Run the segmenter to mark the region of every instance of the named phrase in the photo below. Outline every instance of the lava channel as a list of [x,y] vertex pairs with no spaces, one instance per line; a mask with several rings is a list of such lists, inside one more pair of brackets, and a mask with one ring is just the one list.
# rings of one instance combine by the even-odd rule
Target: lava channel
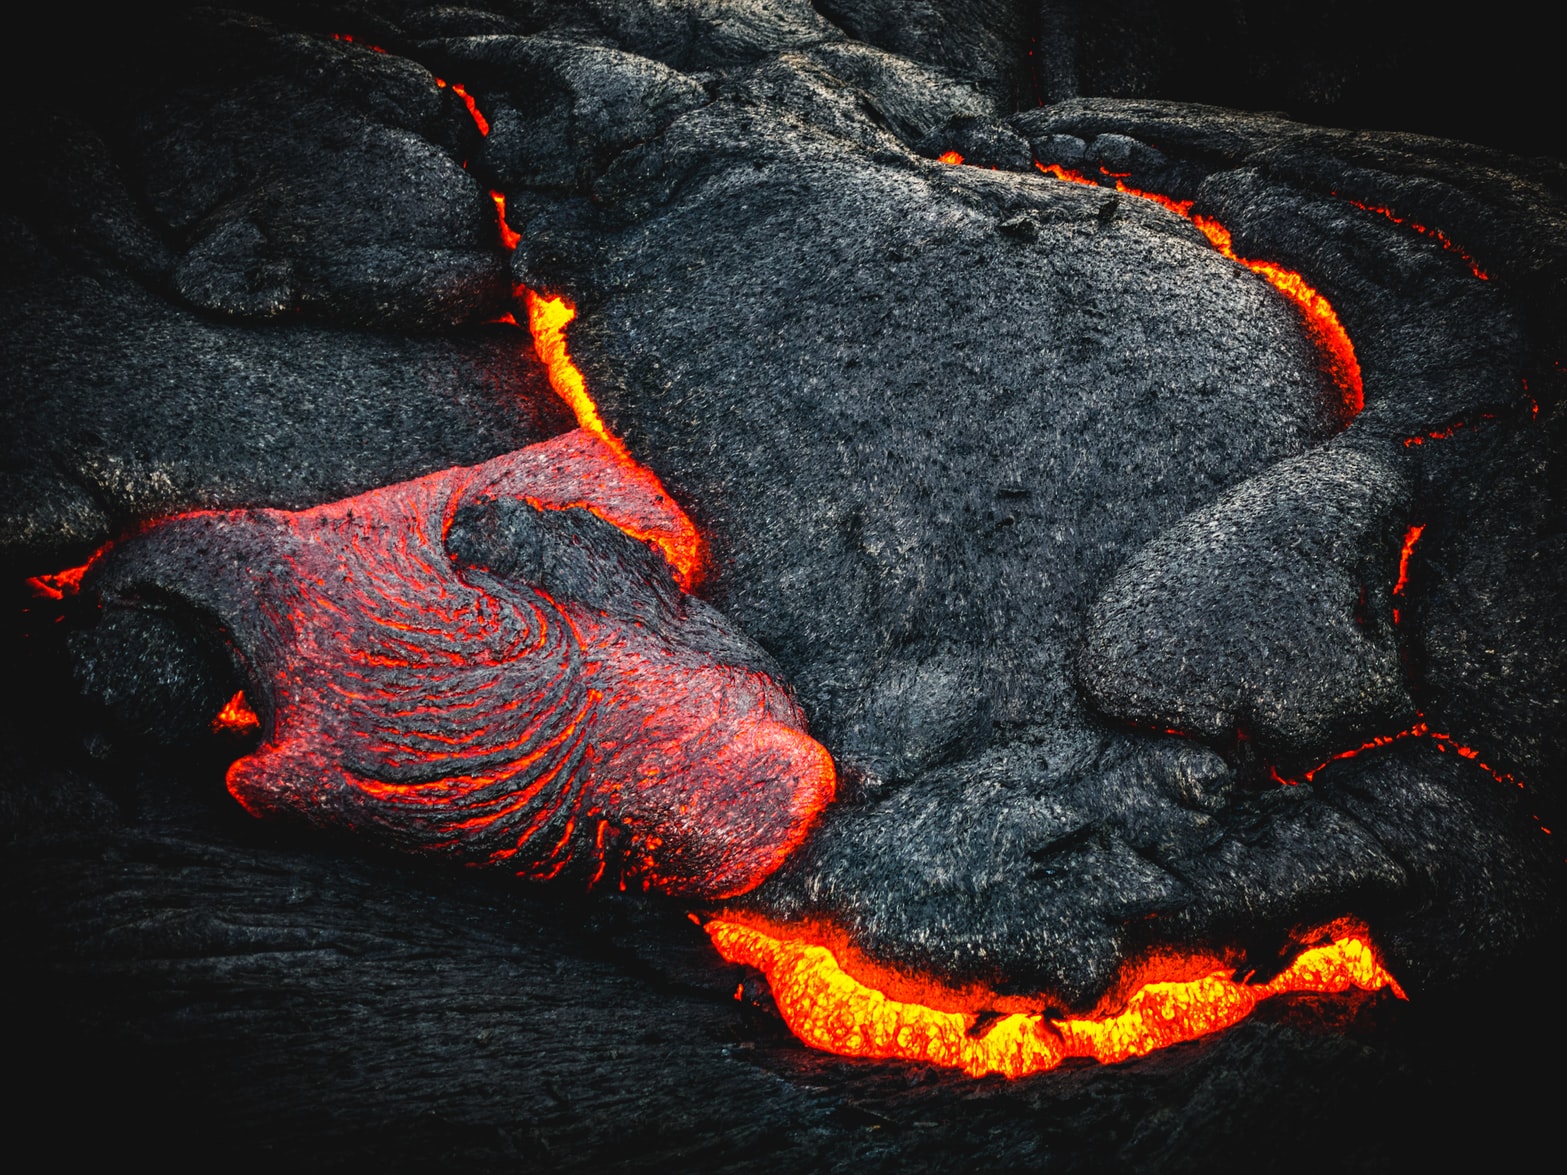
[[1332,994],[1387,989],[1402,1000],[1405,994],[1379,960],[1364,926],[1347,918],[1304,937],[1307,944],[1286,968],[1264,984],[1237,980],[1222,960],[1206,956],[1168,957],[1143,969],[1141,981],[1126,998],[1083,1017],[1053,1017],[1037,1012],[1015,1011],[996,1017],[991,1010],[1010,1001],[971,992],[944,992],[930,984],[921,985],[931,1003],[898,999],[849,972],[832,949],[803,937],[718,918],[703,927],[725,960],[754,968],[765,975],[779,1012],[790,1030],[808,1046],[842,1056],[901,1060],[956,1069],[974,1077],[997,1073],[1013,1079],[1050,1070],[1073,1056],[1115,1063],[1228,1028],[1248,1016],[1262,1000],[1290,993]]

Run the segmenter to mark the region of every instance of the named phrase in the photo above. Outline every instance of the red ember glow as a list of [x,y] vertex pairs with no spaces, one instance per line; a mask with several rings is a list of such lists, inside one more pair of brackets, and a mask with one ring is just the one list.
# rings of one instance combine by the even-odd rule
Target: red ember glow
[[53,600],[61,600],[70,595],[75,595],[79,590],[83,576],[97,557],[97,553],[86,563],[54,573],[29,578],[25,581],[31,588],[36,596]]
[[1082,173],[1064,168],[1056,164],[1047,165],[1036,161],[1036,167],[1046,174],[1063,181],[1098,187],[1098,183]]
[[[978,989],[949,989],[909,976],[892,976],[860,959],[837,943],[831,948],[807,937],[787,937],[782,929],[714,919],[704,927],[726,961],[756,968],[766,976],[778,1009],[791,1031],[808,1046],[845,1056],[904,1060],[958,1069],[973,1077],[995,1073],[1014,1078],[1053,1069],[1068,1057],[1085,1057],[1112,1064],[1226,1028],[1245,1018],[1263,1000],[1280,994],[1389,990],[1404,999],[1402,989],[1382,965],[1363,925],[1346,919],[1311,934],[1292,963],[1267,983],[1252,984],[1234,979],[1234,966],[1217,957],[1163,955],[1140,967],[1139,984],[1123,999],[1107,1000],[1087,1016],[1056,1019]],[[981,1016],[1005,1012],[983,1029]]]
[[211,725],[214,732],[228,733],[248,737],[260,729],[260,719],[248,704],[243,691],[237,691],[213,720]]
[[1364,398],[1361,371],[1351,342],[1328,301],[1296,272],[1266,261],[1238,257],[1233,250],[1230,232],[1213,219],[1197,215],[1190,218],[1220,253],[1257,273],[1299,306],[1328,361],[1329,374],[1342,393],[1347,416],[1350,420],[1364,408]]
[[[806,734],[798,706],[766,673],[724,662],[678,636],[687,629],[677,608],[663,630],[457,557],[448,543],[463,510],[498,501],[526,502],[545,511],[585,508],[629,532],[661,536],[677,530],[684,516],[598,437],[579,429],[474,466],[454,468],[302,511],[249,510],[187,513],[155,524],[131,541],[184,552],[203,543],[261,554],[215,565],[213,575],[236,579],[257,610],[245,624],[244,655],[254,685],[268,694],[266,738],[227,770],[230,794],[254,815],[285,815],[378,838],[389,845],[550,881],[575,869],[575,884],[591,887],[608,877],[667,892],[722,899],[755,886],[795,850],[835,791],[831,756]],[[219,724],[255,721],[242,696],[232,700]]]
[[[348,34],[333,33],[333,39],[346,43],[353,44],[357,43],[354,37]],[[376,53],[384,54],[388,52],[381,46],[371,44],[366,44],[362,46]]]
[[[1105,177],[1116,178],[1116,191],[1156,203],[1192,222],[1222,255],[1258,274],[1299,307],[1311,332],[1327,362],[1328,374],[1340,391],[1345,411],[1345,424],[1364,408],[1364,398],[1362,376],[1353,345],[1328,300],[1297,272],[1267,261],[1239,257],[1234,251],[1230,231],[1211,218],[1193,214],[1194,201],[1180,200],[1131,187],[1116,173],[1104,171]],[[1063,181],[1099,187],[1097,180],[1054,164],[1047,165],[1035,162],[1040,171]]]
[[678,520],[676,529],[644,533],[622,526],[629,534],[655,544],[663,553],[683,590],[691,591],[700,578],[706,551],[701,536],[687,515],[671,500],[655,473],[634,460],[622,441],[607,429],[587,388],[585,378],[572,360],[566,347],[565,330],[576,314],[575,307],[564,297],[544,298],[529,289],[525,293],[529,323],[537,353],[547,369],[553,390],[572,408],[582,429],[600,439],[621,466],[624,476],[638,480],[661,501],[668,502]]
[[[1414,548],[1424,531],[1425,524],[1411,526],[1406,533],[1402,545],[1397,579],[1391,593],[1396,600],[1403,596],[1408,586],[1408,571]],[[1401,623],[1401,610],[1395,605],[1392,612],[1394,623]]]
[[1465,261],[1475,277],[1484,281],[1490,280],[1489,275],[1483,271],[1474,258],[1439,229],[1427,226],[1400,216],[1387,207],[1371,205],[1354,200],[1348,200],[1350,204],[1365,211],[1382,216],[1396,224],[1405,225],[1417,233],[1435,239],[1444,250],[1453,253]]
[[435,78],[437,86],[451,89],[453,93],[463,101],[481,135],[485,136],[489,134],[490,124],[478,107],[475,100],[461,84],[447,82],[439,77]]
[[504,194],[499,191],[491,191],[490,195],[496,207],[501,240],[505,248],[513,251],[517,246],[522,236],[511,228],[506,219],[506,199]]

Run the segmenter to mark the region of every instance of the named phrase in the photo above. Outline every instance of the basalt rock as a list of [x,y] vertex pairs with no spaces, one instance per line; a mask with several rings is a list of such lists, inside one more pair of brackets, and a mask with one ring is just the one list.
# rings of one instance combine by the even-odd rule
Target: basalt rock
[[[31,1029],[20,1050],[36,1096],[105,1107],[120,1153],[197,1144],[206,1129],[287,1160],[629,1167],[769,1162],[779,1167],[1279,1165],[1331,1136],[1344,1166],[1389,1167],[1463,1122],[1542,1112],[1497,1074],[1554,1045],[1529,996],[1562,929],[1561,868],[1548,829],[1561,793],[1567,643],[1559,624],[1564,179],[1560,164],[1409,135],[1322,130],[1281,117],[1148,100],[1077,99],[1031,109],[1025,5],[991,5],[996,22],[961,21],[948,5],[594,2],[202,14],[175,32],[67,55],[60,100],[8,136],[22,180],[7,192],[5,559],[21,575],[58,570],[114,538],[77,594],[41,580],[11,647],[31,689],[7,734],[5,940]],[[1413,1000],[1284,1001],[1225,1035],[1144,1061],[992,1086],[916,1068],[841,1062],[794,1046],[757,975],[719,963],[680,907],[620,893],[617,880],[725,900],[698,907],[842,933],[871,964],[1064,1012],[1092,1008],[1151,952],[1224,949],[1245,976],[1281,968],[1302,926],[1359,915]],[[541,454],[585,443],[521,330],[512,282],[576,302],[567,342],[605,421],[702,530],[710,559],[694,596],[638,538],[523,476]],[[478,786],[506,839],[468,842],[461,815],[405,803],[501,764],[464,684],[504,683],[522,744],[564,711],[533,705],[541,673],[593,721],[592,763],[554,809]],[[424,623],[456,600],[551,618],[554,662],[485,656],[496,626]],[[375,844],[487,859],[514,847],[555,889],[484,882],[375,855]],[[1327,356],[1310,298],[1326,298],[1354,345],[1359,384]],[[207,734],[214,708],[240,688],[260,713],[256,735]],[[245,817],[221,783],[250,805],[354,836],[310,837]],[[826,771],[811,734],[835,761],[841,797],[803,831]],[[522,240],[508,259],[489,190]],[[675,695],[673,723],[637,683]],[[788,746],[746,743],[753,718]],[[655,784],[655,743],[680,766]]]
[[1384,588],[1398,580],[1401,548],[1408,527],[1410,486],[1401,483],[1397,463],[1373,453],[1337,444],[1280,464],[1163,533],[1129,561],[1095,603],[1087,618],[1078,675],[1085,692],[1101,710],[1154,729],[1175,729],[1215,743],[1243,732],[1275,764],[1304,769],[1388,730],[1405,729],[1416,718],[1399,653],[1394,597]]
[[63,260],[44,237],[14,220],[5,226],[4,376],[12,414],[3,461],[4,504],[3,561],[13,574],[36,575],[78,563],[129,525],[189,508],[256,505],[300,508],[456,464],[473,463],[567,430],[572,416],[551,390],[532,348],[518,347],[513,326],[486,326],[439,338],[334,329],[294,322],[272,326],[219,325],[155,294],[129,275],[98,272]]

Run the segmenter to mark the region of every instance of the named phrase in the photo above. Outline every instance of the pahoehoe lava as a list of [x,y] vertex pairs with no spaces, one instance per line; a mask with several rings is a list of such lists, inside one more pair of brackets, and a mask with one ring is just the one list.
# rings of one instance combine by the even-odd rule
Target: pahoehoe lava
[[[8,714],[6,935],[34,1107],[105,1106],[121,1154],[240,1141],[289,1162],[628,1167],[1288,1166],[1330,1132],[1346,1165],[1382,1168],[1467,1138],[1461,1126],[1550,1101],[1496,1076],[1561,1035],[1529,1010],[1563,928],[1559,812],[1567,666],[1560,517],[1567,179],[1560,161],[1397,132],[1350,131],[1146,95],[1157,30],[1074,5],[689,0],[310,8],[259,1],[134,17],[13,71],[2,354],[10,398],[1,556],[21,594],[10,644],[30,694]],[[1268,47],[1269,94],[1289,53],[1354,64],[1353,37],[1334,49]],[[1110,27],[1126,49],[1122,82],[1103,83]]]

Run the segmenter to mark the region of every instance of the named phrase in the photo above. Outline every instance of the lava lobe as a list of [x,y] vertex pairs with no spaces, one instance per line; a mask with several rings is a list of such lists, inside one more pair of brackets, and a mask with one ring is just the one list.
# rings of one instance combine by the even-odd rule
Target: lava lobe
[[796,846],[835,789],[828,753],[806,734],[799,707],[773,678],[766,655],[709,607],[680,591],[664,558],[636,536],[677,530],[685,520],[673,503],[624,471],[601,439],[579,430],[472,467],[451,469],[310,509],[191,513],[159,523],[110,550],[91,569],[83,588],[100,592],[107,608],[155,608],[170,595],[217,618],[248,675],[247,694],[261,714],[261,743],[228,770],[228,789],[248,810],[369,835],[393,847],[439,854],[537,879],[572,878],[591,887],[607,877],[669,892],[714,897],[756,886]]

